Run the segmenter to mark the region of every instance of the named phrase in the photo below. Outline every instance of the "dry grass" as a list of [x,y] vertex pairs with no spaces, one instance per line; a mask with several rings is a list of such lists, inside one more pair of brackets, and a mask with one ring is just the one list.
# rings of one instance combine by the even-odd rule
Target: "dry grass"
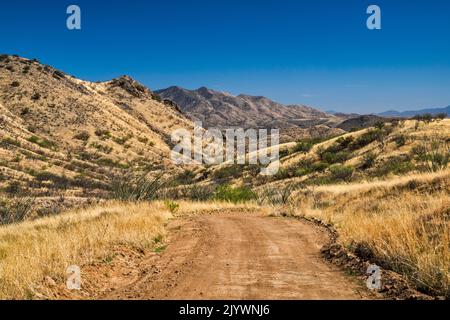
[[164,225],[172,216],[162,203],[148,204],[132,204],[110,203],[89,209],[71,212],[57,216],[0,228],[0,299],[22,299],[33,298],[35,294],[34,290],[47,276],[64,283],[66,268],[71,265],[78,265],[83,266],[106,256],[112,245],[119,243],[144,248],[153,247],[155,236],[164,235]]
[[323,187],[303,194],[303,206],[295,214],[317,217],[324,221],[335,225],[341,237],[340,241],[351,249],[362,246],[370,251],[378,262],[406,275],[416,287],[434,295],[450,296],[450,187],[450,171],[434,174],[418,175],[407,178],[404,177],[383,183],[377,182],[370,185],[347,185]]
[[[46,277],[53,279],[59,284],[65,283],[67,266],[73,265],[86,266],[105,259],[110,256],[116,245],[124,245],[128,247],[146,250],[151,250],[161,242],[165,235],[165,226],[173,216],[167,204],[162,202],[141,203],[137,204],[116,202],[111,202],[87,209],[71,211],[57,216],[44,218],[19,224],[0,227],[0,299],[27,299],[40,298],[40,288]],[[183,201],[177,203],[180,209],[176,211],[176,216],[181,216],[201,214],[216,214],[234,212],[240,212],[264,214],[270,214],[270,209],[261,209],[255,204],[234,205],[229,203],[209,202],[200,203]]]

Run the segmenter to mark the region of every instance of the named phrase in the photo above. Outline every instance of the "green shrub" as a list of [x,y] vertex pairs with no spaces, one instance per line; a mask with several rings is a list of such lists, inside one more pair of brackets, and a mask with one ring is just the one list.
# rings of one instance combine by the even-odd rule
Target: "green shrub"
[[378,176],[382,176],[386,175],[390,173],[399,174],[404,174],[409,172],[415,169],[415,167],[411,160],[408,156],[400,156],[394,157],[388,159],[379,165],[379,167],[374,170],[373,175]]
[[74,139],[86,142],[87,141],[89,140],[90,136],[90,134],[86,131],[82,131],[80,132],[75,135],[74,134]]
[[323,154],[321,154],[321,160],[329,164],[342,163],[343,163],[348,160],[349,156],[350,158],[350,153],[347,151],[340,151],[336,153],[332,152],[326,152]]
[[300,152],[304,152],[306,153],[310,151],[314,145],[312,142],[306,142],[300,141],[299,143],[298,141],[295,147],[294,146],[291,152],[294,153]]
[[115,137],[114,136],[113,141],[120,145],[124,145],[134,136],[131,134],[127,134],[126,136],[120,137]]
[[413,148],[412,152],[416,157],[417,161],[420,162],[422,167],[426,170],[432,172],[443,170],[447,168],[450,161],[450,147],[448,143],[437,138],[424,142],[420,145]]
[[350,150],[355,150],[360,149],[370,144],[380,138],[381,132],[381,130],[377,129],[373,129],[365,133],[360,136],[353,142],[349,145]]
[[19,147],[21,147],[21,144],[19,140],[13,139],[9,137],[6,137],[2,139],[0,143],[1,146],[8,147],[9,145]]
[[281,180],[291,178],[293,175],[293,173],[289,170],[285,168],[279,168],[278,172],[274,175],[274,178],[277,180]]
[[193,183],[195,177],[195,173],[193,171],[189,170],[184,170],[184,171],[176,176],[173,182],[173,184],[178,185],[185,185]]
[[319,161],[314,163],[306,161],[301,161],[300,166],[296,171],[295,175],[298,176],[302,176],[310,174],[316,172],[322,172],[326,170],[329,166],[329,165],[330,164]]
[[430,123],[433,119],[433,115],[429,113],[424,113],[426,114],[418,115],[414,116],[413,119],[419,121],[419,122],[421,121],[426,123]]
[[224,201],[235,203],[241,203],[253,200],[257,198],[256,194],[248,187],[232,187],[228,185],[222,185],[216,190],[214,198],[215,200]]
[[395,137],[394,140],[397,146],[397,147],[401,147],[405,145],[406,144],[406,140],[407,140],[405,135],[399,135]]
[[168,200],[164,202],[167,209],[173,214],[177,212],[180,206],[179,205],[179,204],[173,201],[170,201]]
[[227,166],[219,169],[213,172],[213,178],[219,180],[223,180],[235,178],[240,177],[242,174],[244,166],[242,165],[230,165],[232,166]]
[[375,154],[370,152],[370,153],[365,154],[361,163],[360,166],[361,169],[365,170],[373,167],[375,164],[377,157]]
[[90,146],[96,149],[101,152],[106,154],[110,154],[112,151],[114,149],[108,146],[103,145],[97,142],[93,142]]
[[111,138],[111,134],[110,131],[107,130],[103,130],[99,129],[95,131],[95,135],[101,139],[102,140],[106,140],[110,138]]
[[330,167],[330,170],[332,179],[337,180],[348,181],[352,178],[354,170],[353,168],[349,166],[338,165],[334,165]]
[[57,145],[53,142],[44,138],[42,138],[38,137],[34,135],[30,137],[26,140],[32,143],[36,144],[41,147],[47,149],[55,150],[57,149]]

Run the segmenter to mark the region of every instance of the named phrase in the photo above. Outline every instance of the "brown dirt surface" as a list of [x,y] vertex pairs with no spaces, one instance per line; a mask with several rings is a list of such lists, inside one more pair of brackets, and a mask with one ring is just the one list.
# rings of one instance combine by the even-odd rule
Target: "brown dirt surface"
[[[168,226],[170,233],[167,246],[161,252],[150,255],[137,264],[131,264],[128,271],[121,268],[114,277],[108,277],[109,288],[95,298],[103,299],[192,299],[196,300],[211,299],[361,299],[369,297],[368,293],[357,279],[346,275],[338,268],[324,261],[319,250],[329,241],[328,234],[319,228],[303,221],[247,214],[221,214],[219,215],[205,215],[176,219]],[[104,267],[98,270],[104,274]],[[95,269],[89,272],[95,275]]]

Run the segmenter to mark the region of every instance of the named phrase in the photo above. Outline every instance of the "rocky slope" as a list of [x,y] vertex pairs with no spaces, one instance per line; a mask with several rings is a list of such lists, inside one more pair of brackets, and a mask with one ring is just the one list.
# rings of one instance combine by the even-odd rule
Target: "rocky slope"
[[225,128],[232,127],[255,128],[310,128],[316,125],[324,125],[331,126],[340,121],[340,118],[303,105],[284,105],[273,101],[265,97],[244,95],[234,96],[230,94],[216,91],[203,87],[196,90],[189,90],[178,87],[172,87],[156,92],[164,98],[169,99],[177,103],[183,112],[193,119],[202,121],[205,127],[214,127]]

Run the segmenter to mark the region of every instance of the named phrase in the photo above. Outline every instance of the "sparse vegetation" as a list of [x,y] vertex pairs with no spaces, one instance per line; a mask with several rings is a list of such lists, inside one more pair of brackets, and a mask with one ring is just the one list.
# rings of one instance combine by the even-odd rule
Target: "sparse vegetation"
[[330,167],[331,177],[333,180],[342,181],[349,181],[352,177],[354,170],[355,169],[349,166],[337,165],[333,165]]
[[30,137],[26,140],[37,145],[43,148],[47,149],[56,150],[57,148],[57,147],[56,143],[53,142],[44,138],[41,138],[37,136],[34,135]]
[[111,186],[111,198],[116,200],[127,201],[147,201],[157,199],[158,191],[167,183],[162,180],[162,176],[150,177],[148,173],[145,173],[138,176],[128,173],[117,175],[112,179]]
[[215,200],[222,201],[230,202],[235,204],[249,201],[256,200],[257,196],[250,188],[242,186],[243,187],[233,187],[229,185],[221,185],[216,191],[214,197]]
[[32,211],[34,206],[34,199],[28,198],[15,198],[10,200],[4,199],[0,199],[0,225],[3,225],[17,223],[25,220],[29,215]]
[[450,161],[450,145],[446,141],[442,141],[438,139],[430,139],[423,143],[413,149],[413,154],[415,154],[417,159],[425,170],[432,172],[443,170],[447,168]]
[[90,139],[90,135],[89,132],[85,131],[82,131],[80,132],[75,135],[74,134],[74,139],[86,142],[87,141]]

